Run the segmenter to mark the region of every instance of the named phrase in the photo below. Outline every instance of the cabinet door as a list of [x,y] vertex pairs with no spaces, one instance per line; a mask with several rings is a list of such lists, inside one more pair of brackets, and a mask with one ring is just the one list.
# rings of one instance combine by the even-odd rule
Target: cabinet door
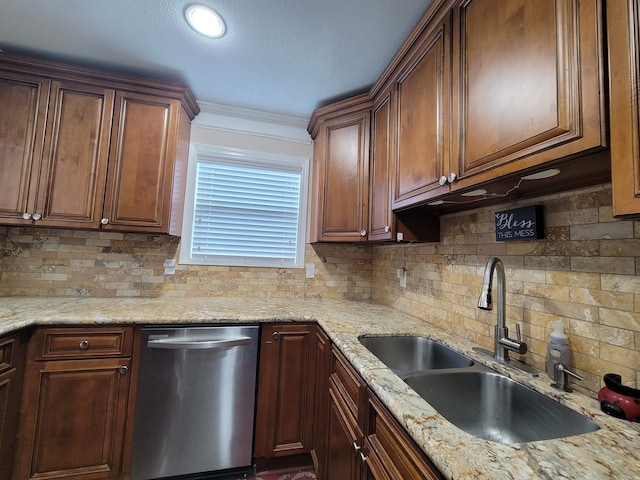
[[328,391],[331,360],[331,343],[328,337],[320,327],[317,327],[316,338],[316,367],[314,425],[313,451],[314,463],[317,478],[323,480],[327,479],[326,472],[327,448],[327,420],[329,411],[328,407],[329,395]]
[[602,39],[602,14],[599,0],[459,0],[454,8],[453,83],[453,123],[459,129],[453,137],[453,158],[457,160],[458,180],[452,184],[452,189],[459,189],[537,167],[561,158],[588,152],[606,146],[605,128]]
[[105,230],[114,230],[167,233],[170,216],[173,175],[178,136],[180,109],[180,102],[150,95],[125,92],[117,92],[115,104],[114,127],[112,132],[103,225]]
[[406,59],[396,86],[397,102],[397,112],[396,125],[397,132],[395,181],[393,209],[404,208],[449,191],[448,185],[441,186],[440,179],[449,172],[449,132],[450,70],[450,16],[446,14],[444,19],[423,35],[419,42]]
[[298,454],[311,452],[313,441],[314,407],[316,360],[316,325],[270,324],[263,325],[260,356],[258,388],[258,401],[256,417],[255,457],[273,457]]
[[322,189],[320,210],[321,210],[319,241],[359,242],[367,240],[367,229],[369,169],[369,111],[365,111],[328,120],[324,126],[323,139],[324,152],[319,152],[322,164],[321,181],[318,187]]
[[18,430],[18,421],[26,351],[26,334],[16,333],[0,339],[0,479],[6,479],[15,478],[11,475],[13,464],[13,459],[15,451],[15,444]]
[[35,205],[36,188],[40,167],[50,84],[49,80],[29,75],[0,71],[0,173],[0,218],[3,224],[31,224],[31,218],[24,220],[23,215],[34,213]]
[[326,479],[331,480],[335,479],[356,480],[360,479],[362,468],[362,457],[360,456],[362,435],[356,419],[344,402],[339,391],[335,387],[330,381],[329,394],[329,414],[327,420],[328,437],[327,444]]
[[392,116],[391,93],[389,92],[380,99],[374,106],[372,114],[371,137],[370,194],[368,240],[390,240],[395,239],[394,219],[391,207],[392,197],[391,189],[393,176],[392,163],[392,141],[393,137],[392,126]]
[[613,191],[613,212],[615,216],[635,215],[640,213],[640,115],[638,74],[640,76],[640,62],[637,53],[640,49],[640,3],[636,0],[614,0],[606,2],[607,15],[610,95],[611,147],[612,187]]
[[53,81],[51,91],[42,166],[39,178],[38,195],[34,219],[39,225],[72,228],[98,228],[102,214],[114,96],[113,90],[82,83]]
[[128,370],[131,362],[128,358],[68,361],[33,362],[27,369],[24,388],[23,404],[22,439],[14,478],[27,479],[68,478],[89,479],[118,478],[121,468],[129,384]]

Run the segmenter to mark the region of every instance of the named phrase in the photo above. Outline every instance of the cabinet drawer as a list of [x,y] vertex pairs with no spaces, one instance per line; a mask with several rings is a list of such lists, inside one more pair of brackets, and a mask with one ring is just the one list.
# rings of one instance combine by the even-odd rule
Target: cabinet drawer
[[11,336],[4,338],[0,338],[0,374],[1,374],[13,368],[14,366],[13,352],[14,348],[15,338],[16,337]]
[[358,413],[363,411],[364,402],[365,384],[357,373],[336,347],[333,347],[332,352],[331,376],[347,405],[356,418],[359,418]]
[[35,360],[86,358],[96,358],[118,356],[130,356],[132,351],[133,327],[112,326],[114,327],[78,327],[46,328],[38,329],[33,339]]
[[368,434],[366,438],[367,460],[370,464],[370,468],[376,468],[378,463],[384,467],[389,478],[400,480],[407,478],[425,480],[439,480],[443,478],[436,467],[422,452],[400,425],[395,421],[387,410],[371,393],[368,397],[369,415]]

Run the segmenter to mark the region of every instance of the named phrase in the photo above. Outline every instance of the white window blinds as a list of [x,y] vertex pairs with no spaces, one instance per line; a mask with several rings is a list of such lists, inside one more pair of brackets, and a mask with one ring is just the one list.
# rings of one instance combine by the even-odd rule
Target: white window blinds
[[302,203],[306,204],[307,161],[288,161],[282,158],[260,159],[246,154],[243,159],[236,153],[233,158],[220,154],[211,156],[198,154],[196,164],[188,263],[286,267],[302,267],[304,248],[304,233]]

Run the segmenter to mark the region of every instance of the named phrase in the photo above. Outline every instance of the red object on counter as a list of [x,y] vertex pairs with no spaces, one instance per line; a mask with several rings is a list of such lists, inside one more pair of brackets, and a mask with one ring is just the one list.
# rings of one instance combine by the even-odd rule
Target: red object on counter
[[604,376],[604,381],[606,386],[601,389],[598,394],[598,401],[600,402],[602,411],[614,417],[636,422],[640,422],[640,390],[629,387],[622,384],[622,379],[620,375],[609,373]]

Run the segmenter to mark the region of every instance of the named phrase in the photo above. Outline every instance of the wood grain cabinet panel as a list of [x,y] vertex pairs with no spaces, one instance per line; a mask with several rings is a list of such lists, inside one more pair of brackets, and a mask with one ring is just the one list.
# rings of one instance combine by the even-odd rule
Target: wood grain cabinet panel
[[[84,228],[97,226],[102,216],[104,189],[108,158],[109,144],[114,96],[114,90],[84,83],[52,81],[43,158],[38,185],[38,196],[32,218],[41,226],[64,226],[70,228]],[[39,219],[35,220],[34,214],[40,215]]]
[[388,479],[397,480],[411,479],[420,480],[439,480],[443,477],[429,459],[424,455],[407,434],[372,392],[368,390],[368,423],[364,449],[366,456],[367,467],[370,473],[367,478],[378,480]]
[[392,210],[392,180],[394,171],[392,163],[393,159],[392,152],[393,144],[393,109],[391,91],[380,97],[373,108],[371,124],[371,146],[370,181],[369,222],[368,239],[372,241],[379,240],[395,240],[396,231],[395,220]]
[[36,191],[41,159],[50,86],[50,80],[24,73],[4,72],[0,70],[0,143],[0,216],[5,224],[30,224],[31,220],[22,219],[24,214],[35,210]]
[[397,137],[395,145],[396,155],[394,209],[407,207],[437,195],[448,192],[449,186],[440,184],[440,178],[449,172],[449,148],[448,137],[449,133],[450,71],[451,58],[450,51],[451,38],[449,15],[445,14],[443,20],[427,30],[407,55],[396,82],[397,99],[397,115],[396,119]]
[[[14,478],[23,480],[73,478],[84,480],[124,478],[131,460],[125,452],[127,422],[131,413],[130,400],[133,327],[108,327],[66,327],[37,329],[29,342],[22,400],[19,433],[14,466]],[[90,342],[86,349],[80,342]],[[92,353],[92,342],[96,348]]]
[[183,86],[117,75],[34,59],[0,55],[0,164],[3,174],[0,180],[0,224],[110,230],[181,235],[191,119],[200,111],[190,92]]
[[28,335],[24,330],[0,338],[0,479],[7,479],[16,478],[12,476],[13,460],[18,429],[18,423],[26,353],[26,349]]
[[256,413],[255,456],[266,458],[310,453],[313,447],[316,371],[316,326],[312,324],[270,324],[262,326],[257,408]]
[[154,96],[119,91],[116,98],[116,110],[111,142],[110,168],[105,203],[105,217],[109,222],[102,227],[107,230],[127,230],[133,227],[147,231],[161,230],[169,220],[170,193],[173,181],[173,171],[178,130],[178,122],[180,111],[180,103],[176,100],[167,100]]
[[518,172],[528,171],[557,160],[587,153],[607,146],[604,104],[603,34],[601,1],[595,0],[542,0],[533,2],[524,0],[459,0],[453,7],[453,109],[453,123],[456,127],[452,140],[454,164],[458,178],[451,186],[455,190]]
[[640,106],[638,101],[640,93],[638,80],[640,73],[640,60],[637,55],[640,50],[640,3],[636,0],[611,0],[606,3],[610,93],[611,147],[613,202],[613,212],[615,216],[640,215]]
[[309,131],[314,141],[314,163],[312,193],[312,213],[311,242],[361,242],[367,240],[369,187],[369,158],[370,116],[371,102],[366,94],[315,111],[309,126]]

